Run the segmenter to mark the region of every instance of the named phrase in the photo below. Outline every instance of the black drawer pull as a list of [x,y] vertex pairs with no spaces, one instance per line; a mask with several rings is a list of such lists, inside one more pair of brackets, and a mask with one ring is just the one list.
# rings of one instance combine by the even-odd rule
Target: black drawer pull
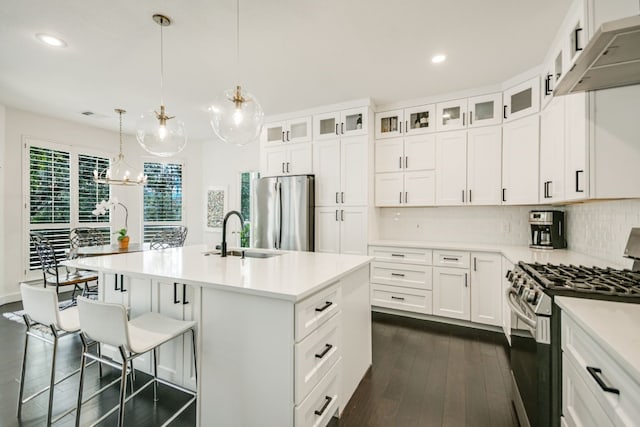
[[392,253],[391,256],[394,257],[405,257],[405,255],[403,254],[398,254]]
[[324,311],[330,307],[330,306],[334,303],[330,301],[326,301],[324,306],[319,308],[315,308],[316,313],[317,312],[321,312]]
[[591,367],[587,366],[586,369],[602,389],[603,391],[615,394],[620,395],[620,390],[612,387],[607,386],[600,376],[598,374],[602,373],[601,369],[595,367]]
[[120,291],[120,288],[118,286],[118,276],[116,273],[114,276],[114,284],[115,282],[114,290],[116,291]]
[[443,257],[443,260],[450,261],[457,261],[455,262],[459,261],[459,258],[447,257]]
[[316,358],[322,359],[333,347],[331,344],[325,344],[325,349],[320,353],[315,355]]
[[125,293],[123,292],[127,292],[125,288],[124,287],[123,275],[121,273],[120,278],[120,292]]
[[186,284],[183,284],[182,297],[182,304],[184,305],[189,304],[186,297]]
[[320,410],[316,410],[314,411],[315,415],[321,416],[325,411],[333,399],[333,398],[329,396],[325,396],[325,402],[321,409]]
[[391,296],[391,299],[400,300],[400,301],[404,301],[405,299],[406,298],[402,297]]
[[177,298],[177,285],[178,285],[175,281],[173,284],[173,303],[176,304],[180,303],[180,302]]
[[392,276],[403,277],[405,277],[405,274],[401,273],[391,273]]

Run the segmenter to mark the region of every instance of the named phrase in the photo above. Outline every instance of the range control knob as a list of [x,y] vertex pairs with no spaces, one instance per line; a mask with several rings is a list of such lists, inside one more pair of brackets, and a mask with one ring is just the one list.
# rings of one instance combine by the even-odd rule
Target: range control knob
[[535,304],[537,300],[537,296],[538,296],[536,291],[532,289],[530,289],[526,296],[526,300],[528,303]]

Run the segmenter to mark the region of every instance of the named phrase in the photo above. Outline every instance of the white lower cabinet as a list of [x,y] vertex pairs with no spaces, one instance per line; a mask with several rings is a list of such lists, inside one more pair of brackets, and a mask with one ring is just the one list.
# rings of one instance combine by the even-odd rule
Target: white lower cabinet
[[432,314],[432,291],[398,286],[392,286],[377,284],[372,284],[371,293],[371,304],[375,306],[395,309],[425,314]]
[[[164,344],[158,349],[158,375],[162,378],[179,385],[195,390],[196,386],[195,375],[195,367],[193,357],[193,347],[191,334],[188,333]],[[171,283],[159,281],[154,281],[152,289],[152,299],[153,311],[178,320],[195,320],[199,318],[200,296],[200,289],[180,283]]]
[[502,264],[502,256],[498,254],[484,253],[472,253],[471,258],[472,262],[471,271],[471,321],[484,324],[498,326],[502,326],[502,282],[501,278]]
[[362,255],[366,254],[367,248],[367,207],[355,207],[339,206],[337,207],[317,207],[315,221],[315,252],[321,252],[351,254]]
[[470,303],[469,270],[460,268],[438,267],[434,267],[433,272],[433,314],[440,316],[464,320],[471,320]]
[[327,425],[338,408],[339,402],[340,378],[341,360],[339,360],[317,385],[304,401],[295,407],[294,414],[294,423],[295,427],[323,427]]
[[506,293],[511,285],[509,281],[506,276],[509,271],[513,270],[514,264],[509,261],[506,257],[502,257],[502,273],[501,271],[502,278],[502,291],[501,295],[502,309],[502,325],[503,331],[510,345],[511,343],[511,337],[510,333],[511,329],[511,310],[506,298]]

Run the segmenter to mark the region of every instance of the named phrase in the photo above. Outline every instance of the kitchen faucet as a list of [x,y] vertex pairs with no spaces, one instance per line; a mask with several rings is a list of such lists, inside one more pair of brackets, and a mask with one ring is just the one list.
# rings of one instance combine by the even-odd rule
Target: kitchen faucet
[[221,257],[226,257],[227,255],[226,229],[227,223],[230,216],[235,215],[240,219],[241,228],[244,224],[244,219],[239,211],[233,211],[229,211],[225,216],[223,221],[222,234],[221,253]]

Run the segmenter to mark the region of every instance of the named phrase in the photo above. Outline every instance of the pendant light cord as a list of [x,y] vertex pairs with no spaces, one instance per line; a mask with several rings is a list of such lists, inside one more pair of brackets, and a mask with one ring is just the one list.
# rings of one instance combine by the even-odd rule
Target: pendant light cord
[[239,37],[240,31],[240,0],[236,0],[236,65],[237,69],[236,71],[236,75],[239,75],[240,69],[240,35]]
[[124,157],[122,152],[123,148],[122,129],[122,116],[123,112],[121,109],[119,112],[118,110],[119,116],[119,159],[121,159]]
[[162,18],[160,24],[160,46],[161,50],[160,55],[160,76],[161,98],[161,105],[164,105],[163,95],[163,91],[164,69],[163,46],[163,36],[164,18]]

